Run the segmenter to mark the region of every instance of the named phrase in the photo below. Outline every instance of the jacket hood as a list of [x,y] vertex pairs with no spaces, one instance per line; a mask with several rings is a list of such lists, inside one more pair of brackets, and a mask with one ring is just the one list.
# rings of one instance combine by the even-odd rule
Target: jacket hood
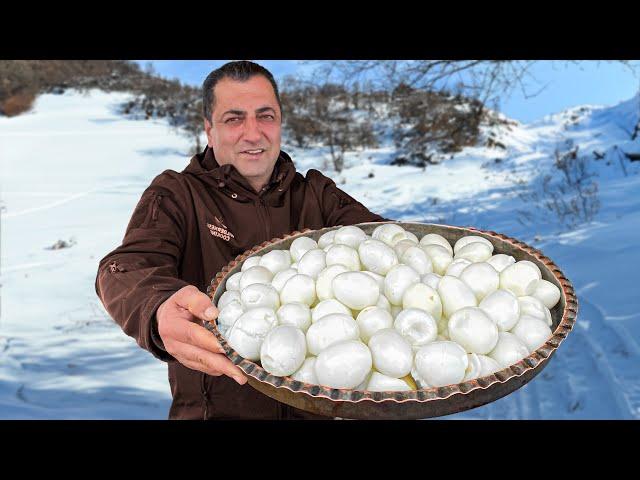
[[219,165],[211,148],[207,146],[204,151],[193,156],[188,166],[182,172],[193,175],[209,187],[220,191],[237,201],[246,202],[255,201],[261,197],[269,205],[278,207],[296,175],[295,165],[289,155],[281,150],[270,179],[259,194],[255,192],[245,177],[231,164]]

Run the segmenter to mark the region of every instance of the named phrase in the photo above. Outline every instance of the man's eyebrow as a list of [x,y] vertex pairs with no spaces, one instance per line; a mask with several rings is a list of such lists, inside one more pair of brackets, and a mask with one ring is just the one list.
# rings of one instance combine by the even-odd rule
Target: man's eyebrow
[[263,107],[256,110],[256,113],[262,113],[267,111],[271,111],[275,113],[275,109],[267,106],[268,107]]
[[223,116],[227,114],[239,115],[243,115],[247,113],[246,112],[242,110],[228,110],[223,113]]

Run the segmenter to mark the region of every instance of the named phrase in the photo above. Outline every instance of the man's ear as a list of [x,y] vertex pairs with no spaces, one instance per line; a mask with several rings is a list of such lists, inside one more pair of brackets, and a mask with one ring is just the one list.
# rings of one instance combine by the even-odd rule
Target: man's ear
[[211,122],[205,118],[204,121],[204,128],[207,138],[207,143],[210,148],[213,148],[213,134],[212,130],[213,126]]

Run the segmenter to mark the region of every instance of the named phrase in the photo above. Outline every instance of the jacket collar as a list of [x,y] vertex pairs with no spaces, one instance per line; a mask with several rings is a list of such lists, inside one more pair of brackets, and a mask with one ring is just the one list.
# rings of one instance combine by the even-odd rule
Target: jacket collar
[[231,164],[219,165],[211,148],[207,146],[204,151],[193,156],[183,172],[194,175],[210,187],[221,191],[235,200],[243,202],[256,201],[261,197],[268,205],[275,206],[280,205],[284,196],[295,176],[296,172],[295,165],[287,153],[281,150],[270,179],[261,192],[256,193],[250,185],[246,178]]

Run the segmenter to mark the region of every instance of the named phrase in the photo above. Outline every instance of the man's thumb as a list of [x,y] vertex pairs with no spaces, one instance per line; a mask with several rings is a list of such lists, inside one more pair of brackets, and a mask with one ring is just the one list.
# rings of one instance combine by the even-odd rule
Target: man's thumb
[[184,308],[187,308],[190,313],[201,320],[206,321],[211,321],[218,317],[218,310],[214,304],[213,306],[211,299],[205,294],[200,291],[188,292],[181,304]]
[[218,313],[218,309],[214,306],[212,305],[205,309],[205,310],[203,314],[204,315],[204,319],[209,321],[213,320],[217,317]]

